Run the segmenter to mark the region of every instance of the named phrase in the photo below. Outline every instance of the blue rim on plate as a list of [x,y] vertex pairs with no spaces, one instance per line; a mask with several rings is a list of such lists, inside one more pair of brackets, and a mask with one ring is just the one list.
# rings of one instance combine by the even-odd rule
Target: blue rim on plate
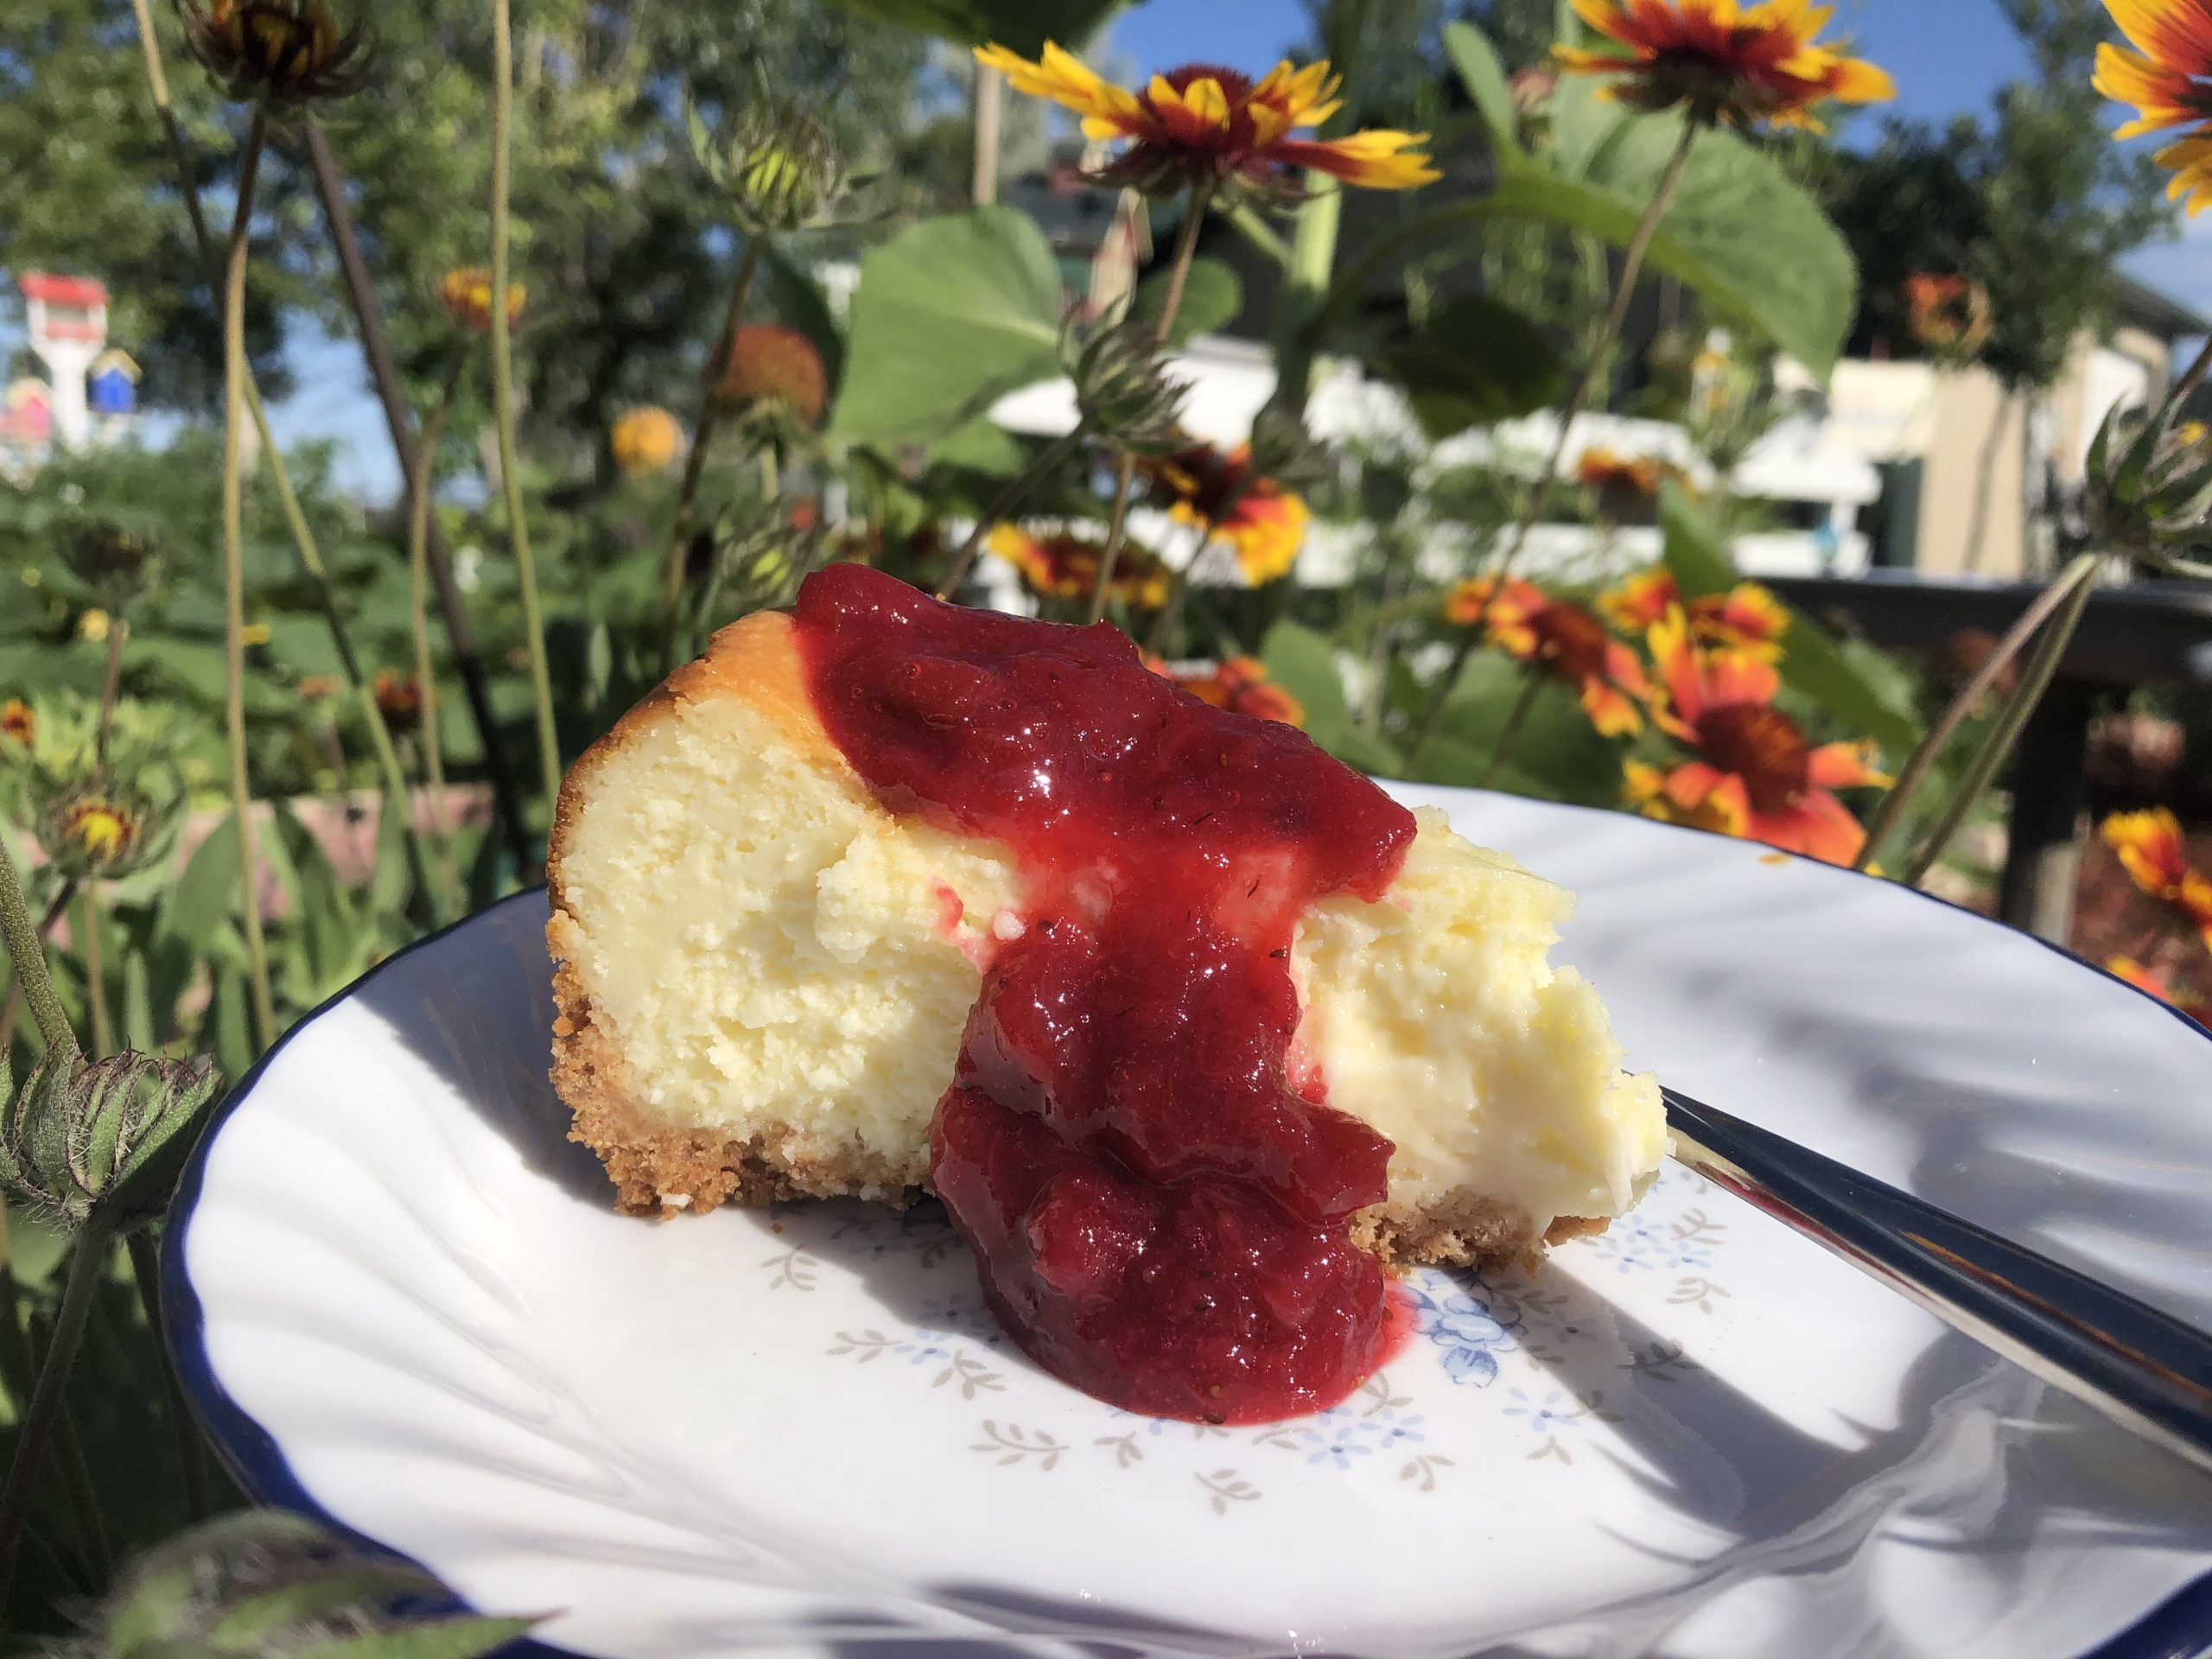
[[[535,899],[543,889],[531,888],[508,896],[400,950],[297,1020],[230,1090],[216,1109],[188,1160],[168,1215],[161,1252],[163,1334],[193,1412],[227,1470],[252,1501],[307,1516],[358,1544],[411,1562],[435,1577],[434,1568],[346,1524],[318,1503],[299,1481],[273,1436],[235,1402],[215,1375],[206,1346],[204,1311],[185,1267],[183,1242],[200,1197],[207,1157],[227,1118],[249,1097],[268,1065],[315,1022],[400,961],[507,906]],[[2212,1572],[2179,1588],[2126,1628],[2078,1656],[2076,1659],[2197,1659],[2212,1651]],[[2209,1042],[2212,1033],[2181,1011],[2059,944],[2021,931],[1939,897],[1885,881],[1885,885],[2027,941],[2133,992]],[[500,1653],[580,1659],[570,1650],[526,1637],[501,1649]],[[1652,828],[1703,836],[1710,831],[1648,821]],[[483,1612],[456,1595],[447,1605],[454,1612]],[[1554,806],[1551,809],[1612,816],[1603,809]],[[1862,875],[1822,865],[1840,875]]]

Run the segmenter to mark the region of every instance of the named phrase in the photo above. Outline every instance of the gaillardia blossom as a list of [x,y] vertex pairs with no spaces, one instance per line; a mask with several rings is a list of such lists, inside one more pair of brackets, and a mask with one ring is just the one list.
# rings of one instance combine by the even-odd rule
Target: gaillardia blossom
[[1877,67],[1816,42],[1834,9],[1800,0],[1769,0],[1746,6],[1735,0],[1572,0],[1578,16],[1614,45],[1593,50],[1562,46],[1554,49],[1563,67],[1613,77],[1604,95],[1648,111],[1682,105],[1697,123],[1820,127],[1810,112],[1815,104],[1832,99],[1850,104],[1885,101],[1896,96],[1892,79]]
[[1302,728],[1305,717],[1304,707],[1292,693],[1270,679],[1264,665],[1250,657],[1236,657],[1210,670],[1189,673],[1179,672],[1155,659],[1147,659],[1153,669],[1209,705],[1255,718],[1272,720]]
[[2122,139],[2177,128],[2190,130],[2156,154],[2157,163],[2174,172],[2167,190],[2170,199],[2183,200],[2190,216],[2212,205],[2212,11],[2200,0],[2106,0],[2107,8],[2136,50],[2106,43],[2099,45],[2093,86],[2107,99],[2135,107],[2138,117],[2115,130],[2113,137]]
[[1059,47],[1048,41],[1035,63],[997,45],[976,49],[978,61],[1003,73],[1014,90],[1054,101],[1081,116],[1084,134],[1093,141],[1130,140],[1128,148],[1099,175],[1101,181],[1166,195],[1193,185],[1237,187],[1281,194],[1294,186],[1295,169],[1317,168],[1355,186],[1407,189],[1440,178],[1422,148],[1427,135],[1374,129],[1330,140],[1296,137],[1297,130],[1317,126],[1336,111],[1338,81],[1325,61],[1298,69],[1283,60],[1255,83],[1237,70],[1193,64],[1154,77],[1137,92],[1109,83]]
[[[492,285],[490,270],[479,265],[450,269],[440,281],[440,297],[455,321],[472,332],[482,332],[491,327]],[[520,318],[528,293],[524,283],[510,282],[506,293],[507,320],[511,327]]]
[[[1008,523],[994,526],[985,543],[986,549],[1014,567],[1032,591],[1045,596],[1061,598],[1088,597],[1096,585],[1103,546],[1086,537],[1065,530],[1036,536]],[[1166,602],[1169,583],[1167,568],[1150,551],[1126,541],[1116,556],[1110,588],[1112,594],[1130,606],[1156,610]]]
[[1489,641],[1520,661],[1538,664],[1567,683],[1597,731],[1605,736],[1632,735],[1643,728],[1639,703],[1649,695],[1649,687],[1634,652],[1610,636],[1598,617],[1580,606],[1549,596],[1527,581],[1510,578],[1500,591],[1493,578],[1463,581],[1447,594],[1443,609],[1446,620],[1464,626],[1484,623]]
[[1814,747],[1792,719],[1770,705],[1780,683],[1774,666],[1737,653],[1702,654],[1694,643],[1688,615],[1676,607],[1651,629],[1649,643],[1664,690],[1651,704],[1653,723],[1694,751],[1696,758],[1667,771],[1631,762],[1626,769],[1628,802],[1649,816],[1745,836],[1833,863],[1847,864],[1858,855],[1866,836],[1859,821],[1833,792],[1836,788],[1888,782],[1872,765],[1867,744],[1845,741]]
[[2212,879],[2190,866],[2178,822],[2171,810],[2161,808],[2112,814],[2099,827],[2101,838],[2110,846],[2137,887],[2150,896],[2172,906],[2212,950]]
[[1633,575],[1599,596],[1598,607],[1614,626],[1629,633],[1644,634],[1677,606],[1688,615],[1695,642],[1703,649],[1742,654],[1769,663],[1782,657],[1781,639],[1789,625],[1789,613],[1770,592],[1756,582],[1742,582],[1726,592],[1683,600],[1672,571],[1662,563]]
[[2105,970],[2131,985],[2179,1009],[2201,1024],[2212,1027],[2212,1000],[2173,986],[2151,967],[2133,958],[2122,956],[2107,958],[2104,963]]
[[1268,476],[1250,474],[1249,445],[1226,452],[1202,443],[1144,463],[1173,521],[1203,531],[1206,539],[1229,546],[1248,585],[1257,588],[1289,574],[1302,546],[1311,514],[1304,500]]

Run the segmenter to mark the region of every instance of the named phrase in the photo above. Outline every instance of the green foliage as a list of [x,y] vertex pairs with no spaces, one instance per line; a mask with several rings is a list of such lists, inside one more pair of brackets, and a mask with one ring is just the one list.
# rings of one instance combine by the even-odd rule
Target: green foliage
[[[1170,346],[1179,346],[1196,335],[1218,331],[1236,320],[1243,307],[1243,283],[1232,267],[1212,258],[1194,259],[1167,339]],[[1163,272],[1140,283],[1128,311],[1132,321],[1156,319],[1164,302],[1167,279]]]
[[1125,0],[833,0],[836,4],[857,14],[968,45],[1002,44],[1033,59],[1048,40],[1073,49],[1088,41]]
[[1509,306],[1478,294],[1451,296],[1432,310],[1417,330],[1375,351],[1370,363],[1404,391],[1426,435],[1439,441],[1477,424],[1490,424],[1554,405],[1566,391],[1566,368],[1548,330]]
[[983,412],[1000,395],[1058,372],[1060,283],[1050,247],[1030,219],[1007,207],[990,207],[915,224],[866,257],[853,302],[847,374],[831,422],[832,431],[847,440],[892,443],[925,440],[953,429]]

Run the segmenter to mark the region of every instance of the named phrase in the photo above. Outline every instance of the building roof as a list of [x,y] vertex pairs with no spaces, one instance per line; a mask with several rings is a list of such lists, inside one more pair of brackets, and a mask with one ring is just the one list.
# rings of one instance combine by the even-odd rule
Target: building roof
[[105,305],[108,296],[105,285],[94,279],[28,271],[20,275],[17,285],[25,298],[60,305],[88,308]]
[[2120,319],[2142,327],[2169,340],[2212,334],[2212,322],[2183,302],[2123,272],[2118,278],[2118,309]]

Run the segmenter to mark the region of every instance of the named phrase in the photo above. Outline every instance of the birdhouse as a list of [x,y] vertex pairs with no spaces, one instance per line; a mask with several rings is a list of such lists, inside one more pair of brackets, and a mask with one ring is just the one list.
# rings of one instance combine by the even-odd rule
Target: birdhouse
[[9,385],[4,398],[4,412],[0,412],[0,428],[10,438],[41,443],[50,436],[53,419],[51,391],[45,383],[31,377],[22,377]]
[[88,401],[93,413],[105,416],[127,416],[136,411],[136,387],[142,372],[132,359],[119,348],[111,348],[92,361],[88,373]]

